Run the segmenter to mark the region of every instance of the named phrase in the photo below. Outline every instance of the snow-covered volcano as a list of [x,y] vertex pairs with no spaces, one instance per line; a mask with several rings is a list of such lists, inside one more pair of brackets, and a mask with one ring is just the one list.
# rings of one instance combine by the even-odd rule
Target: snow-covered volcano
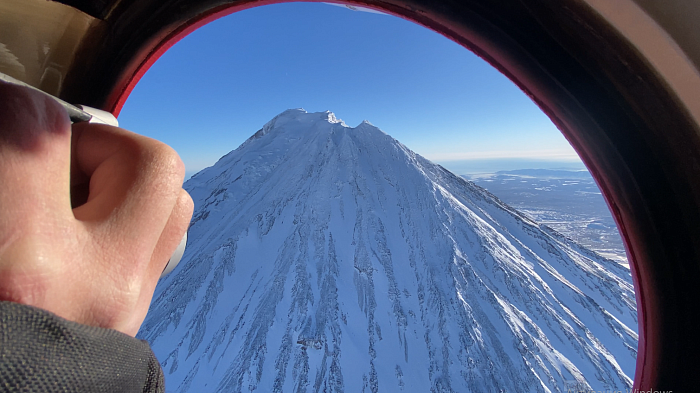
[[424,159],[366,121],[352,129],[330,114],[288,110],[273,119],[242,145],[185,183],[196,204],[187,252],[180,266],[160,283],[139,337],[149,340],[164,367],[168,392],[193,392],[530,392],[567,391],[573,381],[596,390],[629,388],[635,367],[637,342],[636,303],[628,269],[587,250],[546,227],[529,220],[481,188]]

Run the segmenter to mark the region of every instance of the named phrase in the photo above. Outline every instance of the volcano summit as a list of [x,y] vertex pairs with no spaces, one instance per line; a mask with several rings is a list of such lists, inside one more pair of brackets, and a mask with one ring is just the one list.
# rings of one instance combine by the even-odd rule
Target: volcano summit
[[352,129],[329,112],[315,113],[289,109],[273,119],[243,144],[185,183],[196,205],[186,256],[175,271],[159,283],[150,311],[139,335],[151,343],[165,370],[168,391],[225,392],[565,392],[571,384],[596,390],[630,388],[636,363],[637,335],[636,304],[629,269],[583,248],[545,226],[538,225],[481,188],[424,159],[366,121]]

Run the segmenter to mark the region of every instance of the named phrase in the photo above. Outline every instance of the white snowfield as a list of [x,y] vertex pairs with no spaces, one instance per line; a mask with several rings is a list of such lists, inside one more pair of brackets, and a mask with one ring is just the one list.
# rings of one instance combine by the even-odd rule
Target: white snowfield
[[185,183],[196,204],[188,248],[179,267],[159,284],[149,314],[139,335],[151,343],[164,368],[168,392],[566,392],[568,387],[623,390],[631,386],[638,342],[636,304],[629,270],[526,218],[483,189],[431,163],[367,122],[351,129],[331,113],[308,113],[298,109],[282,112],[238,148]]

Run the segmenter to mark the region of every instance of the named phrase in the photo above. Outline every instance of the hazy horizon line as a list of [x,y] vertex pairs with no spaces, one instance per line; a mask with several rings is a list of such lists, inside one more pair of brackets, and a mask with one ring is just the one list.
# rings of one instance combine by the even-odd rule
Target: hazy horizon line
[[[544,157],[529,157],[480,158],[453,160],[430,160],[441,166],[458,175],[495,173],[501,171],[528,169],[550,169],[579,171],[580,170],[587,170],[580,158],[572,159],[556,159]],[[187,180],[195,174],[205,169],[214,165],[214,162],[210,165],[186,170],[185,180]]]

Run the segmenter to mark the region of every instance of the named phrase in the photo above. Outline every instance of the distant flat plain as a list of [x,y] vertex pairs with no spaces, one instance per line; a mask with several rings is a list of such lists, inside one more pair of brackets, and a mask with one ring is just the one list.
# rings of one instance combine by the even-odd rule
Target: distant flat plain
[[590,173],[584,169],[520,169],[482,173],[462,174],[463,177],[486,189],[511,206],[526,214],[536,221],[546,225],[605,257],[627,264],[627,257],[619,232],[606,203]]

